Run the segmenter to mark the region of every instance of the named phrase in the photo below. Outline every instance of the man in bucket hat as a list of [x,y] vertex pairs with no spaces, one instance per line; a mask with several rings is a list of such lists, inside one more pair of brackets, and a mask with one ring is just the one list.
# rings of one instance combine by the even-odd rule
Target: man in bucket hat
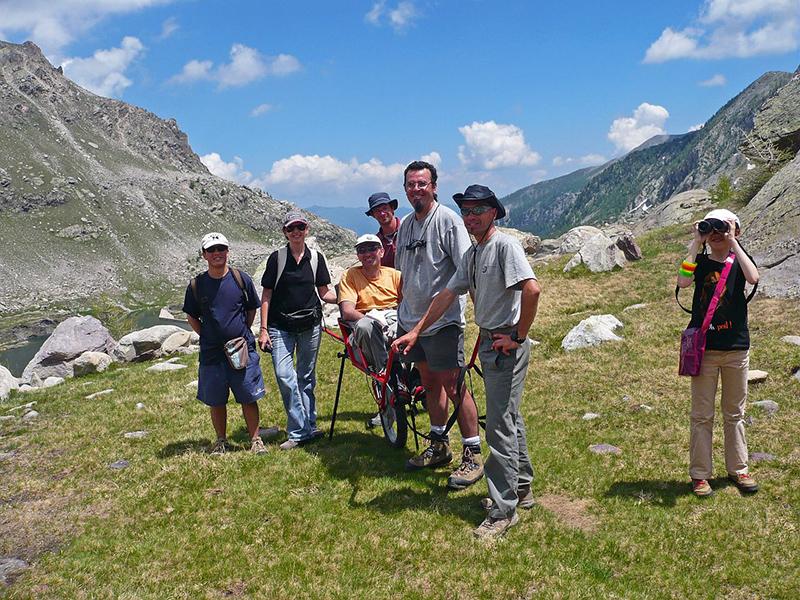
[[494,221],[505,216],[505,209],[490,189],[481,185],[470,185],[464,193],[452,196],[461,211],[466,228],[477,243],[462,256],[457,270],[444,289],[436,296],[420,322],[407,334],[394,342],[393,347],[407,352],[415,345],[420,334],[438,319],[459,295],[469,291],[474,299],[476,325],[480,327],[479,354],[483,371],[487,407],[486,439],[491,453],[484,466],[490,495],[480,502],[489,514],[474,532],[476,537],[487,539],[499,537],[518,522],[517,508],[531,508],[534,503],[531,487],[533,470],[528,453],[525,427],[520,409],[531,345],[527,334],[537,312],[540,287],[520,245],[516,239],[497,230]]
[[394,267],[396,248],[396,243],[397,233],[401,222],[399,218],[395,216],[395,212],[398,206],[398,200],[389,198],[391,197],[385,192],[378,192],[371,195],[368,200],[369,208],[365,214],[374,218],[380,226],[377,235],[383,247],[383,255],[381,259],[381,265],[387,267]]

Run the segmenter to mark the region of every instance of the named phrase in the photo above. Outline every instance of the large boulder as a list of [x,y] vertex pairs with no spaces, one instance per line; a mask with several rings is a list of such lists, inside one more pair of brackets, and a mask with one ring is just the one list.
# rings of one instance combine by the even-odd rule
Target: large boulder
[[617,246],[616,242],[603,233],[599,232],[584,242],[577,252],[563,269],[565,273],[581,264],[585,264],[588,269],[593,272],[603,272],[612,270],[616,267],[624,267],[626,263],[625,255],[621,249]]
[[608,341],[619,341],[623,339],[615,334],[614,330],[624,325],[614,315],[606,314],[604,315],[595,315],[583,320],[571,330],[562,341],[562,348],[567,351],[599,345],[600,343]]
[[116,361],[127,362],[149,360],[160,356],[162,345],[172,334],[184,332],[182,328],[171,325],[159,325],[133,332],[122,337],[114,348],[112,355]]
[[542,240],[537,236],[530,233],[521,231],[517,229],[504,227],[498,227],[498,230],[517,239],[522,247],[526,255],[534,255],[539,251]]
[[73,364],[73,376],[78,377],[94,373],[104,372],[114,360],[108,354],[100,352],[89,351],[84,353],[77,358]]
[[73,377],[73,362],[85,352],[92,351],[110,353],[116,344],[108,331],[99,320],[90,316],[76,317],[67,319],[58,325],[26,367],[20,379],[20,383],[29,384],[33,381],[42,381],[50,377]]
[[4,400],[7,399],[11,391],[17,390],[19,386],[19,381],[11,373],[8,369],[0,365],[0,400]]
[[175,353],[184,353],[189,346],[198,342],[199,342],[199,336],[193,331],[183,330],[185,331],[176,332],[171,335],[162,343],[160,355],[167,355]]
[[558,250],[558,254],[570,254],[578,252],[585,244],[589,240],[599,235],[603,235],[602,230],[592,226],[579,226],[571,229],[558,239],[560,242]]

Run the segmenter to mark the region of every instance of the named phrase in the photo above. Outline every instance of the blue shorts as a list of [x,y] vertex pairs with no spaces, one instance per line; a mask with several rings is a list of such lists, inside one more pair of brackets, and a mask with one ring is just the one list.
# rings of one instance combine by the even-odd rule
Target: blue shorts
[[205,404],[212,407],[227,405],[229,394],[232,390],[236,402],[240,404],[250,404],[265,396],[265,387],[257,352],[250,350],[248,364],[244,370],[235,370],[225,361],[216,364],[204,365],[199,365],[197,398]]

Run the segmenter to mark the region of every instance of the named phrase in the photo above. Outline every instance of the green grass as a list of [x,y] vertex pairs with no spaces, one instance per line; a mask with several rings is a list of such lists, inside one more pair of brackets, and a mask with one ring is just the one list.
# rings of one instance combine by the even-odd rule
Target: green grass
[[[678,339],[687,319],[675,304],[671,288],[687,234],[676,226],[641,239],[645,260],[611,274],[563,274],[563,260],[536,269],[544,290],[532,336],[543,343],[533,349],[523,409],[537,478],[534,492],[541,501],[504,540],[490,547],[472,540],[471,530],[484,516],[477,502],[485,493],[485,482],[462,492],[445,491],[446,470],[406,473],[402,466],[413,450],[392,451],[378,433],[366,431],[362,423],[372,408],[364,378],[348,365],[335,437],[299,450],[253,456],[244,450],[213,458],[202,452],[213,436],[208,414],[185,385],[196,377],[196,356],[181,359],[189,368],[175,373],[148,374],[144,365],[115,366],[108,372],[28,395],[14,395],[4,408],[36,399],[41,416],[30,425],[0,423],[0,450],[17,454],[0,462],[0,556],[19,556],[34,565],[4,591],[9,598],[214,598],[237,597],[308,598],[717,598],[797,598],[800,594],[800,449],[800,383],[791,378],[791,369],[800,363],[798,348],[779,341],[782,335],[797,334],[798,302],[756,299],[751,305],[752,367],[771,372],[766,383],[751,387],[750,401],[774,399],[781,408],[772,418],[755,408],[747,432],[750,450],[772,453],[777,459],[752,467],[763,489],[747,498],[721,480],[715,481],[716,495],[705,502],[692,496],[687,485],[689,380],[677,376]],[[608,311],[624,321],[623,342],[571,353],[560,351],[560,340],[581,318]],[[325,339],[317,371],[320,424],[329,423],[338,371],[337,344]],[[261,405],[264,424],[286,423],[269,364],[262,361],[270,390]],[[247,441],[237,406],[230,406],[229,431],[243,450]],[[586,448],[602,441],[622,448],[621,456],[596,456]],[[724,475],[720,427],[714,428],[716,474]],[[124,440],[123,432],[142,429],[151,432],[144,440]],[[120,458],[131,462],[126,470],[112,471],[107,466]],[[83,396],[108,387],[116,391],[91,401]],[[622,308],[642,301],[646,308],[622,313]],[[580,416],[591,410],[602,418],[586,422]],[[651,412],[634,410],[640,403],[653,407]]]

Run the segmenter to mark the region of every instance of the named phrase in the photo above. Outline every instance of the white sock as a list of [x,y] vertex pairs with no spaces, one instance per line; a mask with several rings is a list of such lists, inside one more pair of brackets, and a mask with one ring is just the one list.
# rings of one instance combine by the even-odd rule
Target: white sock
[[462,444],[464,447],[469,446],[480,446],[480,436],[476,434],[476,436],[465,438],[462,437]]
[[431,433],[433,433],[439,436],[441,436],[444,434],[446,427],[444,426],[431,425]]

